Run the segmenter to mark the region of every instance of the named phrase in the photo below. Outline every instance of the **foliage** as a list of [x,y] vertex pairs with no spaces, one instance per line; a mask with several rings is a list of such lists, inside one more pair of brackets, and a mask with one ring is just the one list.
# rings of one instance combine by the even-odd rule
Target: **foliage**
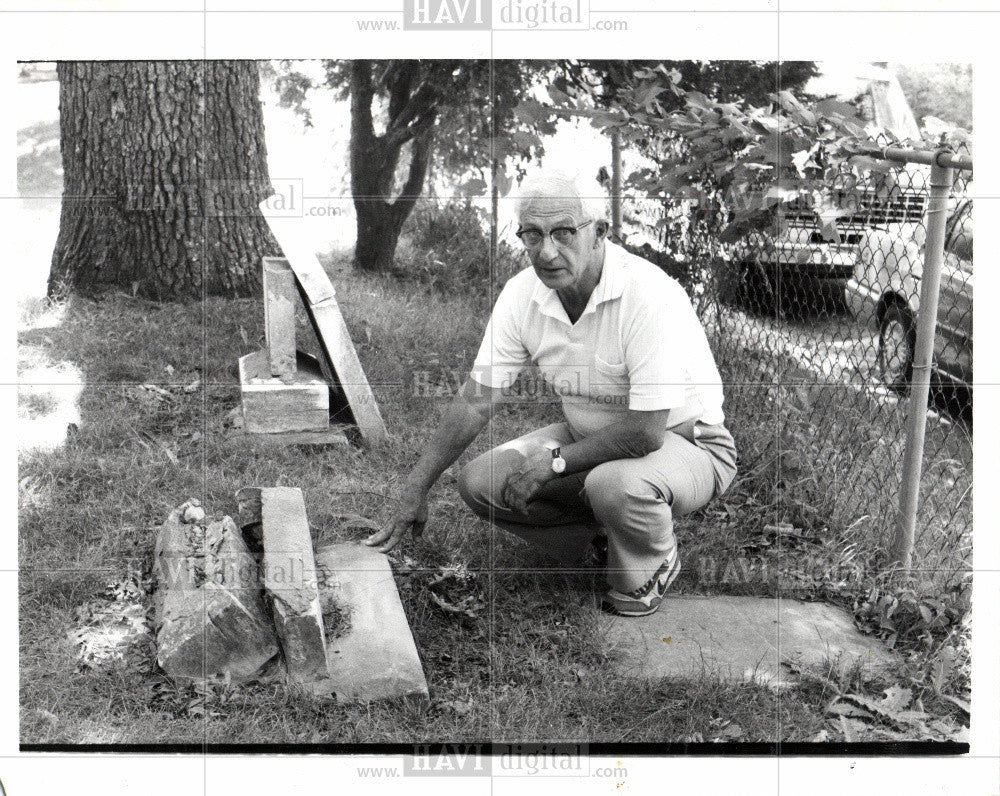
[[[755,104],[765,104],[769,94],[779,88],[790,91],[801,97],[804,84],[819,72],[814,62],[697,61],[647,61],[576,60],[560,62],[560,75],[554,84],[557,89],[570,95],[584,94],[592,98],[597,107],[612,108],[626,100],[633,90],[637,73],[662,67],[679,75],[679,86],[686,91],[696,91],[723,102],[743,100]],[[682,97],[676,96],[661,98],[666,111],[682,108]]]
[[[722,244],[731,243],[755,230],[772,229],[779,222],[778,208],[794,204],[796,212],[816,214],[821,233],[829,240],[840,240],[836,220],[854,210],[851,201],[833,202],[828,186],[835,175],[846,168],[848,181],[844,194],[864,185],[887,195],[893,188],[892,165],[877,158],[876,134],[882,144],[921,144],[893,139],[890,132],[865,124],[853,106],[830,98],[808,103],[787,88],[758,97],[764,89],[760,81],[750,86],[757,101],[740,98],[730,91],[686,89],[684,72],[660,62],[619,77],[614,94],[598,93],[598,109],[592,111],[593,96],[577,90],[575,96],[556,91],[560,106],[553,109],[531,100],[522,104],[521,113],[537,119],[549,114],[585,111],[598,128],[618,131],[624,140],[655,158],[655,167],[639,169],[627,177],[626,186],[654,200],[681,200],[684,212],[659,218],[658,225],[669,228],[674,245],[682,255],[697,251],[710,257],[720,253]],[[962,145],[969,139],[964,130],[950,130],[933,144]]]
[[403,229],[397,256],[398,276],[417,280],[435,290],[448,294],[461,294],[476,290],[488,296],[491,284],[497,287],[525,264],[517,252],[504,242],[500,243],[495,257],[491,258],[488,235],[490,221],[486,212],[467,198],[440,204],[431,200],[423,201],[411,215]]
[[893,65],[901,86],[918,121],[922,121],[929,115],[956,126],[971,130],[973,125],[972,69],[970,64],[950,63],[926,63],[922,64],[903,64]]
[[[529,129],[514,112],[537,77],[552,68],[547,62],[467,60],[324,61],[325,87],[338,99],[352,97],[351,184],[358,215],[358,264],[379,270],[393,260],[396,238],[431,173],[443,174],[449,196],[482,196],[493,183],[494,209],[492,224],[496,225],[496,199],[509,193],[515,176],[508,173],[508,161],[520,172],[523,161],[542,156],[542,134],[554,128],[546,122],[537,129]],[[281,62],[269,74],[283,106],[294,108],[309,125],[308,104],[319,85],[287,62]],[[376,246],[384,251],[370,252]]]

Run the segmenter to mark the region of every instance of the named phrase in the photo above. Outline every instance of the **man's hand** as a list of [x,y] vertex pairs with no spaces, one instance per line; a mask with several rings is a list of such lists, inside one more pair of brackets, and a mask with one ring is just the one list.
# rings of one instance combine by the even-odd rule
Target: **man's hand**
[[503,499],[507,506],[513,510],[527,514],[527,504],[544,484],[554,479],[557,475],[551,470],[552,451],[544,447],[540,447],[526,456],[520,466],[511,471],[507,478],[502,494]]
[[398,544],[403,538],[406,532],[411,529],[414,537],[421,536],[428,517],[427,498],[426,492],[412,488],[405,488],[400,495],[397,507],[385,528],[363,540],[367,546],[378,546],[379,552],[386,553]]

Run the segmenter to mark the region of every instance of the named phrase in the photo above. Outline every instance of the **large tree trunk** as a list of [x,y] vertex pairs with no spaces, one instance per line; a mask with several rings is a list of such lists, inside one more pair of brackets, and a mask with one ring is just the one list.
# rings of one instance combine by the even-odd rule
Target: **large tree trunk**
[[[393,123],[410,114],[417,116],[427,110],[407,110],[407,103],[420,104],[420,97],[410,97],[412,75],[403,74],[396,82],[391,93],[388,113],[390,121],[389,128],[383,136],[375,136],[372,119],[372,104],[374,93],[371,77],[371,62],[358,60],[352,64],[351,85],[351,185],[357,220],[357,235],[354,263],[360,270],[383,271],[391,269],[400,232],[422,191],[432,149],[433,115],[425,116],[425,121],[411,125],[401,124],[403,129],[393,128]],[[402,147],[408,141],[412,141],[411,157],[406,182],[398,196],[392,199],[394,178]]]
[[62,62],[58,64],[64,191],[60,227],[49,278],[49,295],[114,285],[155,300],[219,294],[248,295],[260,291],[260,257],[278,249],[256,204],[273,192],[268,175],[256,63],[245,61],[175,62]]

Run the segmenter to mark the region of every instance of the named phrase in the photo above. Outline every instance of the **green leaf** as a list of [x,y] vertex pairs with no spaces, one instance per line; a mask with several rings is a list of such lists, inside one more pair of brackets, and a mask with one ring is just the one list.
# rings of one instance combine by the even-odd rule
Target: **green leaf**
[[636,87],[633,91],[633,96],[635,104],[649,113],[656,112],[656,98],[667,89],[658,83],[651,82]]
[[480,196],[485,194],[488,186],[486,182],[478,178],[473,178],[459,186],[459,193],[468,196]]
[[496,175],[498,192],[501,197],[506,197],[509,193],[513,186],[513,178],[505,172],[501,171]]
[[571,105],[572,101],[568,94],[553,85],[547,86],[547,91],[554,104],[559,105]]
[[519,103],[515,111],[515,116],[521,121],[526,124],[538,124],[548,119],[552,112],[535,99],[526,99]]
[[819,114],[830,119],[837,118],[855,118],[857,113],[853,105],[833,99],[827,99],[816,103],[813,107],[814,111]]
[[532,147],[538,147],[542,144],[540,138],[536,135],[525,130],[515,130],[511,135],[511,140],[516,147],[521,150],[528,150]]

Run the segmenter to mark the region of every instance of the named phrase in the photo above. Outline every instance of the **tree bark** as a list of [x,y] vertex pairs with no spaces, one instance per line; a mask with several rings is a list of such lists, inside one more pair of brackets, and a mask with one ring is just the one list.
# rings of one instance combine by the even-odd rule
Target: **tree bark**
[[267,167],[257,66],[249,61],[61,62],[57,66],[60,85],[60,126],[64,180],[60,228],[49,276],[50,296],[114,285],[154,300],[197,298],[212,294],[245,296],[261,291],[261,256],[279,251],[257,204],[272,193]]
[[[433,109],[433,91],[425,85],[414,90],[413,85],[418,76],[416,62],[408,63],[396,73],[389,90],[388,124],[385,134],[375,135],[372,117],[373,86],[371,62],[359,59],[351,65],[351,185],[357,220],[357,235],[354,263],[360,270],[383,271],[391,269],[400,232],[422,191],[430,160],[435,113]],[[394,178],[402,147],[412,140],[412,151],[406,181],[399,195],[392,200]]]

